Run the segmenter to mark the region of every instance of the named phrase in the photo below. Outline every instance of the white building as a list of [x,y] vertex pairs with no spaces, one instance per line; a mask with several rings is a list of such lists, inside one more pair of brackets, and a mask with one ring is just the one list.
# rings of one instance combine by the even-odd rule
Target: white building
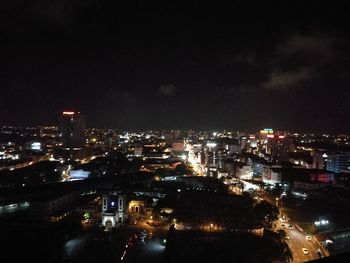
[[277,183],[281,183],[282,175],[280,171],[274,171],[273,167],[274,168],[280,168],[280,166],[273,166],[271,167],[264,167],[262,173],[263,182],[270,185],[274,185]]
[[103,196],[102,205],[102,225],[108,228],[111,228],[116,226],[117,224],[124,223],[126,218],[126,209],[127,211],[126,202],[126,196],[121,194],[117,194],[119,195],[105,195]]

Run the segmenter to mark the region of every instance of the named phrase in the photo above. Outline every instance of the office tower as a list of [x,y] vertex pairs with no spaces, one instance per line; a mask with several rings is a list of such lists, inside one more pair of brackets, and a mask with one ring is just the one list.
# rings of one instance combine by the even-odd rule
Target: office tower
[[205,146],[204,149],[204,155],[205,165],[207,172],[207,176],[212,177],[217,177],[218,156],[217,146],[215,142],[207,142],[206,148]]
[[266,128],[262,130],[261,129],[258,135],[258,139],[261,141],[263,141],[267,140],[268,136],[269,135],[273,135],[273,133],[274,133],[272,128]]
[[84,146],[85,144],[85,138],[86,120],[86,116],[81,114],[79,113],[81,112],[68,111],[64,111],[61,116],[61,136],[63,147],[66,148],[72,149],[73,148],[80,148]]
[[288,138],[286,133],[277,133],[273,134],[268,134],[267,137],[266,153],[270,155],[271,155],[272,159],[276,161],[286,161],[288,154],[289,151],[293,151],[294,147],[292,140]]

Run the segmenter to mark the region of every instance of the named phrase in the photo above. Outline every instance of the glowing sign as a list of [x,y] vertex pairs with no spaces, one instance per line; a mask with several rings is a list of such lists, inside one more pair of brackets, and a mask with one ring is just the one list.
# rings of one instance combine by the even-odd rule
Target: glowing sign
[[279,134],[278,138],[282,139],[286,137],[282,135],[280,135]]
[[215,147],[218,145],[214,142],[207,142],[207,146],[210,147]]
[[33,142],[31,145],[31,150],[41,150],[41,143],[39,142]]
[[64,110],[63,115],[74,115],[75,113],[76,112],[65,111]]
[[82,170],[82,169],[78,170],[74,170],[70,171],[70,177],[71,181],[72,179],[77,180],[82,180],[88,178],[91,172]]
[[261,135],[262,134],[269,134],[273,133],[273,129],[271,128],[266,128],[262,130],[260,130]]
[[267,137],[270,138],[274,138],[274,135],[268,134]]

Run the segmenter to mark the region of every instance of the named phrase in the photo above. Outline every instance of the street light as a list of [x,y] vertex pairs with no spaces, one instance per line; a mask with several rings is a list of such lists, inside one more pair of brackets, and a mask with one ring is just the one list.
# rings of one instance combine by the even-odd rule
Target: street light
[[278,207],[278,203],[279,199],[280,198],[276,197],[276,207]]

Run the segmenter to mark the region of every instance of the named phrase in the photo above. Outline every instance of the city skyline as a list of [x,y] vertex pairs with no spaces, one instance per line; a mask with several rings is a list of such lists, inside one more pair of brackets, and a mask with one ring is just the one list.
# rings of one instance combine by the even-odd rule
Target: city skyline
[[166,2],[159,4],[149,2],[121,5],[118,1],[94,0],[11,0],[0,2],[0,239],[1,245],[0,262],[72,263],[149,262],[155,263],[210,262],[347,262],[350,254],[350,186],[350,38],[348,6],[340,2],[324,3],[317,1],[257,1],[235,0],[224,3]]
[[[121,132],[109,129],[85,129],[85,115],[79,112],[65,111],[61,113],[61,126],[19,127],[0,126],[0,185],[2,201],[0,205],[0,226],[7,242],[4,251],[11,251],[21,248],[25,253],[2,253],[2,257],[15,263],[23,255],[38,262],[95,262],[97,257],[103,262],[140,262],[146,259],[153,262],[185,262],[202,256],[201,262],[212,262],[209,256],[219,254],[222,260],[232,258],[241,262],[253,258],[269,262],[274,258],[280,262],[303,262],[329,256],[336,261],[337,256],[347,257],[349,232],[347,215],[343,215],[349,204],[350,153],[349,149],[350,135],[340,135],[289,133],[265,128],[253,134],[230,132],[163,131]],[[187,243],[214,238],[213,242],[203,243],[209,249],[198,251]],[[229,248],[218,246],[228,242]],[[250,252],[245,254],[243,249],[248,247]],[[52,239],[52,231],[59,231]]]
[[346,9],[341,6],[330,6],[312,2],[308,5],[295,3],[287,8],[281,4],[264,3],[259,5],[240,2],[227,6],[194,5],[185,7],[175,4],[171,5],[153,6],[142,4],[129,8],[115,8],[109,4],[103,5],[99,2],[66,1],[40,2],[26,5],[19,0],[4,6],[1,18],[3,40],[1,44],[0,80],[1,90],[0,122],[5,125],[29,125],[54,124],[60,112],[64,109],[72,107],[79,109],[87,115],[89,127],[105,127],[125,129],[171,129],[175,128],[256,130],[262,127],[274,127],[280,130],[289,130],[339,132],[350,132],[347,117],[350,112],[348,105],[349,95],[348,89],[349,77],[347,66],[349,53]]

